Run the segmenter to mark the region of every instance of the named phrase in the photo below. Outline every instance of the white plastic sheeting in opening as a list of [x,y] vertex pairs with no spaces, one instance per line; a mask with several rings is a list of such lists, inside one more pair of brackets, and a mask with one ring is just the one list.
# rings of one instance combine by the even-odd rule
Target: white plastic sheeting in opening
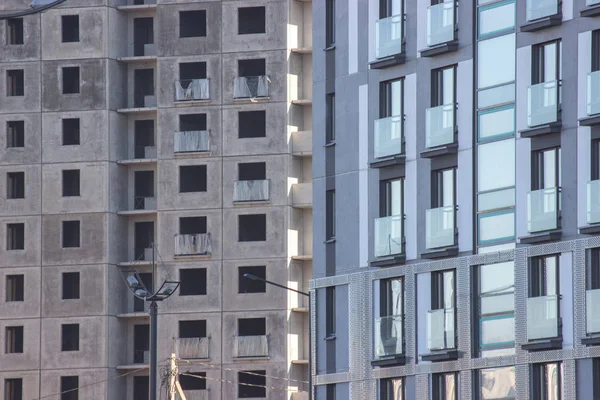
[[175,235],[175,255],[211,255],[211,237],[209,232],[204,234],[183,234]]
[[236,77],[234,80],[234,92],[233,97],[237,99],[242,98],[249,98],[251,99],[259,97],[269,97],[269,88],[270,78],[267,76],[257,76],[255,77]]
[[268,336],[264,335],[258,335],[256,336],[236,336],[234,343],[234,357],[266,357],[269,355],[268,350]]
[[248,180],[244,181],[234,181],[234,202],[255,201],[264,201],[269,200],[269,180]]
[[178,357],[182,359],[208,359],[209,342],[209,338],[177,338],[176,341],[176,352]]
[[174,153],[195,152],[204,152],[209,151],[209,139],[210,139],[208,131],[185,131],[181,132],[174,132]]
[[193,79],[191,80],[183,80],[175,82],[175,91],[176,101],[204,100],[208,100],[210,98],[209,93],[209,79]]

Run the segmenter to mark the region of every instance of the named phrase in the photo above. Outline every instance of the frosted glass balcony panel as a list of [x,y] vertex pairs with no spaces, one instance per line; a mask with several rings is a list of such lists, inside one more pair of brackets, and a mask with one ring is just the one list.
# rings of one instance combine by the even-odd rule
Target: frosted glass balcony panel
[[451,246],[455,245],[455,206],[447,206],[444,207],[426,210],[426,249],[432,249]]
[[431,351],[449,349],[455,348],[455,314],[454,309],[439,309],[428,311],[427,320],[427,337],[428,349]]
[[403,218],[400,214],[396,216],[393,216],[375,219],[375,256],[380,257],[389,255],[402,253],[403,228],[402,224],[403,222]]
[[528,89],[528,126],[531,127],[552,123],[558,121],[558,95],[559,81],[549,81],[530,86]]
[[587,197],[586,201],[587,213],[587,223],[589,224],[600,223],[600,180],[595,180],[587,183]]
[[558,295],[552,295],[550,296],[544,296],[528,298],[527,301],[527,336],[528,340],[533,340],[549,338],[553,338],[558,336]]
[[381,119],[375,121],[374,138],[374,154],[375,158],[380,158],[400,154],[402,153],[402,127],[403,117],[398,115]]
[[426,109],[426,147],[430,148],[447,144],[450,144],[454,142],[454,116],[455,104],[448,104],[432,108]]
[[558,228],[558,198],[559,188],[548,188],[529,192],[527,197],[528,201],[528,230],[530,233],[544,231]]
[[449,42],[455,39],[454,19],[455,7],[455,3],[451,1],[429,6],[427,10],[427,44],[429,47],[444,43]]
[[600,71],[596,71],[588,74],[587,77],[587,114],[589,115],[600,114]]
[[379,358],[387,357],[391,356],[403,354],[403,317],[400,315],[395,315],[393,316],[389,316],[377,318],[375,320],[375,356]]
[[558,0],[527,0],[526,5],[526,15],[527,21],[531,21],[545,17],[553,15],[558,13]]
[[382,58],[401,53],[402,49],[403,21],[403,15],[395,15],[376,21],[376,58]]
[[600,333],[600,289],[596,289],[594,290],[588,290],[586,293],[586,312],[587,332],[588,334],[595,333]]

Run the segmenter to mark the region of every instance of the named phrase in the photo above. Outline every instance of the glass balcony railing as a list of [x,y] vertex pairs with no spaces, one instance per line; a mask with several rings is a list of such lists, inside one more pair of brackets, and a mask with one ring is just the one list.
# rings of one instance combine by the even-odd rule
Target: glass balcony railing
[[402,253],[403,227],[403,216],[399,215],[392,216],[375,219],[375,256],[379,257]]
[[454,23],[455,19],[454,15],[455,11],[455,3],[451,1],[437,4],[428,7],[427,12],[427,44],[429,47],[455,40],[455,30]]
[[600,71],[596,71],[588,74],[587,77],[587,114],[589,115],[600,114]]
[[532,233],[555,229],[558,227],[558,208],[559,204],[558,200],[559,188],[548,188],[529,192],[527,197],[528,201],[528,232]]
[[403,117],[400,115],[380,119],[375,121],[374,138],[374,154],[375,158],[380,158],[400,154],[402,153],[402,133]]
[[587,183],[587,198],[586,202],[587,212],[587,223],[590,224],[600,223],[600,180],[595,180]]
[[527,21],[531,21],[545,17],[557,14],[558,12],[558,0],[527,0],[526,5],[526,15]]
[[395,15],[376,21],[376,58],[382,58],[401,53],[402,49],[403,21],[403,15]]
[[589,334],[596,333],[600,333],[600,289],[593,290],[588,290],[586,293],[586,332]]
[[430,148],[452,143],[454,142],[454,116],[455,104],[448,104],[432,108],[426,109],[426,147]]
[[453,246],[455,243],[455,206],[447,206],[438,208],[426,210],[426,249],[432,249]]
[[449,349],[455,348],[455,309],[439,309],[428,311],[427,320],[427,337],[428,349],[431,351]]
[[559,298],[556,294],[550,296],[532,297],[527,299],[527,336],[528,340],[533,340],[558,337],[558,305]]
[[528,89],[528,126],[531,127],[552,123],[558,121],[558,110],[559,98],[558,93],[559,85],[559,81],[550,81],[532,85]]
[[395,315],[393,316],[389,316],[377,318],[375,320],[375,357],[380,358],[403,354],[403,319],[402,315]]

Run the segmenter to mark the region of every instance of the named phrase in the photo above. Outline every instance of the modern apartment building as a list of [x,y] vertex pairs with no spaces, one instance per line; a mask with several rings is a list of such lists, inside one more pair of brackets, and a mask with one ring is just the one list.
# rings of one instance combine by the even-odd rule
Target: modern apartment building
[[447,400],[452,399],[591,399],[600,397],[600,262],[600,189],[600,107],[600,6],[596,0],[493,0],[439,1],[394,0],[330,0],[313,3],[315,49],[313,67],[315,112],[313,149],[314,219],[314,298],[315,356],[314,381],[318,398]]
[[[121,275],[136,271],[146,286],[155,288],[166,278],[182,282],[177,292],[159,305],[158,361],[162,372],[175,352],[186,399],[295,398],[308,387],[308,303],[294,293],[243,276],[247,274],[305,291],[312,273],[312,106],[312,34],[311,3],[294,0],[67,0],[55,9],[22,18],[0,21],[0,311],[0,397],[4,400],[28,400],[40,398],[89,400],[148,399],[149,325],[148,306],[130,293]],[[31,0],[0,1],[0,14],[28,8]],[[154,263],[159,274],[152,276]]]

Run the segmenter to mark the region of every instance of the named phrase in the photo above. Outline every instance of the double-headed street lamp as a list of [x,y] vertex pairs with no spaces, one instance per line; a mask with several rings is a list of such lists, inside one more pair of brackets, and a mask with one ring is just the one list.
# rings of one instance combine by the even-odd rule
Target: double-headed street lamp
[[311,297],[309,292],[304,292],[279,284],[275,282],[270,281],[249,273],[245,273],[242,277],[249,279],[259,281],[290,291],[300,294],[308,298],[308,313],[309,317],[308,326],[309,331],[308,333],[309,343],[308,372],[309,400],[312,400],[313,395],[312,380],[312,351],[311,310]]
[[28,15],[39,13],[49,9],[57,6],[65,2],[67,0],[32,0],[31,4],[29,9],[21,11],[17,11],[6,14],[0,14],[0,20],[22,17]]
[[[176,291],[181,282],[168,280],[163,281],[159,289],[154,294],[146,287],[138,272],[133,269],[127,269],[121,270],[121,274],[127,286],[136,298],[150,302],[149,310],[150,320],[150,373],[149,382],[150,400],[156,400],[157,390],[158,363],[157,354],[157,348],[158,332],[157,328],[158,318],[158,309],[157,302],[162,301],[168,298]],[[154,261],[154,244],[152,245],[153,253],[153,258],[152,263],[153,271],[152,275],[153,287],[157,276],[156,265]]]

